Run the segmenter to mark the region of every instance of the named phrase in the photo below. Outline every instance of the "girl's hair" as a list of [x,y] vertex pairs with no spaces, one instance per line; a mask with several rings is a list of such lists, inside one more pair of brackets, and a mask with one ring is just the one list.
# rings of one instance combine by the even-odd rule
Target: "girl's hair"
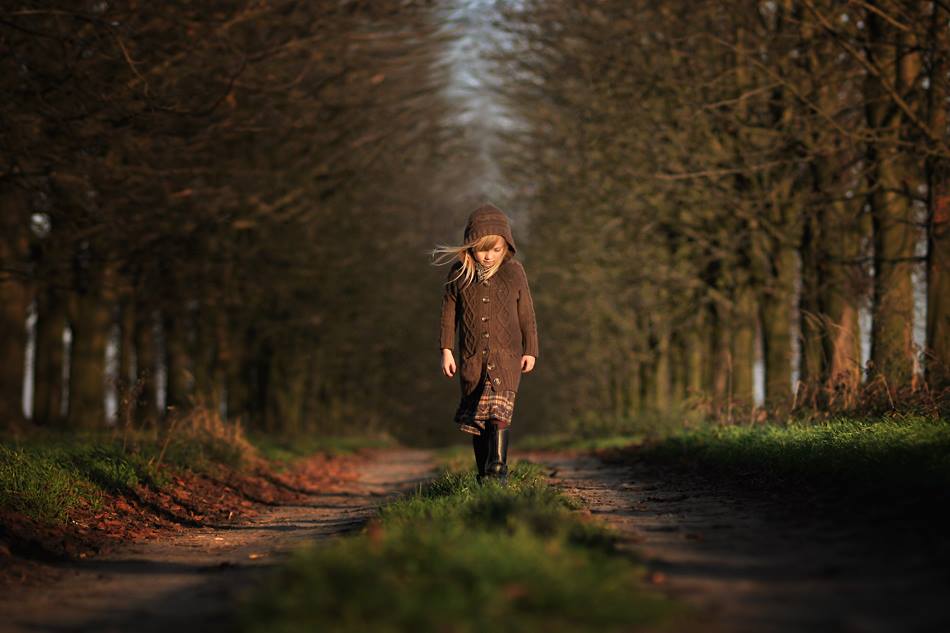
[[446,283],[451,283],[459,279],[463,279],[462,287],[466,287],[475,277],[477,263],[471,251],[488,250],[494,247],[500,239],[503,247],[502,255],[488,270],[484,279],[492,277],[497,271],[509,253],[507,241],[501,235],[486,235],[464,244],[456,246],[450,245],[439,245],[429,253],[434,258],[433,265],[443,265],[454,260],[459,260],[462,264],[457,275]]

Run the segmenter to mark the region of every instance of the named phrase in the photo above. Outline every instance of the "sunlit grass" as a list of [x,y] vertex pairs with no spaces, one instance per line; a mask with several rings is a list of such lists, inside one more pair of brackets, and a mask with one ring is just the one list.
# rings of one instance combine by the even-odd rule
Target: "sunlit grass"
[[98,501],[100,490],[80,473],[63,454],[54,450],[43,451],[16,449],[0,444],[0,509],[16,512],[45,523],[56,523],[65,521],[70,510],[85,499],[91,502]]
[[159,469],[156,458],[161,449],[157,446],[149,445],[132,450],[115,441],[85,435],[70,438],[46,439],[41,442],[34,440],[24,445],[16,446],[0,444],[0,509],[19,513],[43,523],[63,523],[71,511],[83,502],[97,506],[104,492],[124,492],[143,484],[159,488],[167,483],[166,474]]
[[246,631],[292,631],[309,630],[364,631],[626,631],[666,624],[682,609],[648,589],[642,582],[642,566],[614,549],[615,535],[598,523],[580,520],[573,511],[575,504],[545,483],[540,467],[519,461],[512,467],[509,487],[477,484],[469,467],[451,466],[429,485],[384,508],[363,534],[333,542],[332,546],[315,544],[299,552],[243,610]]
[[714,426],[679,431],[659,441],[648,443],[636,451],[642,458],[702,468],[709,472],[721,472],[743,477],[752,484],[770,486],[812,484],[824,487],[841,487],[875,493],[898,493],[905,488],[950,490],[950,421],[911,416],[879,419],[871,421],[839,418],[821,422],[790,422],[786,425]]
[[240,425],[222,420],[212,409],[196,407],[159,428],[118,428],[100,431],[70,431],[36,430],[23,437],[0,438],[0,511],[16,512],[43,523],[62,523],[80,503],[98,505],[103,493],[124,493],[143,485],[158,490],[168,485],[169,469],[208,473],[222,466],[238,471],[263,458],[275,467],[317,453],[340,454],[366,447],[390,446],[393,440],[383,437],[348,436],[344,437],[246,437]]
[[37,430],[24,437],[0,438],[0,511],[15,512],[42,523],[63,523],[77,506],[84,503],[98,506],[104,493],[127,493],[142,485],[159,490],[168,484],[169,472],[161,466],[204,473],[219,466],[239,469],[256,457],[256,449],[245,439],[239,426],[225,422],[207,409],[197,408],[161,429],[116,429],[108,431],[71,431]]

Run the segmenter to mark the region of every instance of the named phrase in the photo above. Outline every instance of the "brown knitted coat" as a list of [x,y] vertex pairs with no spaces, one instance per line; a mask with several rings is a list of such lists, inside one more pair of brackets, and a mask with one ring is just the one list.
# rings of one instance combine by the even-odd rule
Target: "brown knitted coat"
[[515,248],[507,218],[498,208],[487,203],[472,213],[465,231],[465,241],[491,234],[502,235],[508,243],[508,253],[496,273],[490,279],[461,288],[461,280],[448,283],[458,272],[462,262],[456,262],[448,273],[442,303],[440,349],[454,349],[456,331],[459,335],[459,374],[463,396],[472,393],[479,385],[486,372],[494,389],[517,391],[520,383],[522,355],[539,356],[538,334],[533,303],[525,271],[520,261],[513,259]]

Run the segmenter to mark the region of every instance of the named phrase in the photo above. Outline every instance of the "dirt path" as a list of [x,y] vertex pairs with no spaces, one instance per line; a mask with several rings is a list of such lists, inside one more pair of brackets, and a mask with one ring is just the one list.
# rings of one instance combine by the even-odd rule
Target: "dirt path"
[[101,558],[79,562],[66,569],[60,579],[49,587],[20,590],[0,597],[0,631],[94,631],[101,633],[116,631],[173,631],[177,633],[228,629],[228,621],[235,598],[262,577],[262,568],[274,564],[291,548],[306,541],[336,536],[358,528],[372,515],[379,504],[409,490],[432,475],[435,461],[431,453],[420,450],[399,449],[371,451],[357,481],[338,491],[311,495],[306,505],[278,506],[241,525],[219,528],[195,528],[167,538],[130,545]]
[[782,499],[746,498],[712,486],[709,482],[680,474],[673,476],[642,464],[624,465],[607,464],[591,456],[538,452],[517,455],[549,466],[554,473],[548,479],[567,493],[576,496],[626,537],[623,545],[641,554],[655,582],[661,583],[668,592],[699,608],[708,619],[710,630],[765,633],[770,631],[871,633],[950,632],[950,570],[934,563],[916,541],[913,528],[896,525],[870,525],[826,519],[821,511],[806,514],[784,505]]

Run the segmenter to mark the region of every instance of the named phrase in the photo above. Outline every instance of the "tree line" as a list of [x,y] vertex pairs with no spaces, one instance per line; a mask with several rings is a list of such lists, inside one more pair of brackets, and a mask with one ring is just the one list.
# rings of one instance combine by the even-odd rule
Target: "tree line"
[[[20,424],[24,381],[31,382],[32,423],[73,428],[104,425],[104,393],[115,391],[120,421],[159,422],[199,401],[263,430],[288,432],[387,429],[418,441],[450,438],[458,385],[440,378],[436,344],[443,270],[432,267],[424,254],[436,243],[458,242],[467,213],[488,198],[510,214],[535,299],[542,353],[535,373],[523,382],[516,423],[524,430],[551,430],[575,420],[669,412],[696,399],[751,404],[758,383],[769,407],[805,400],[820,407],[846,407],[867,384],[886,384],[887,390],[947,390],[950,349],[948,306],[948,8],[945,2],[785,0],[727,2],[526,1],[481,9],[461,2],[336,1],[251,3],[220,0],[208,3],[27,3],[0,11],[0,205],[0,415],[7,424]],[[457,91],[460,33],[491,18],[491,31],[470,35],[487,63],[463,69],[480,83]],[[915,346],[914,323],[924,324],[923,348]]]
[[[864,384],[885,385],[891,395],[902,389],[946,390],[950,373],[950,235],[948,96],[950,15],[945,2],[783,0],[720,2],[528,2],[508,11],[499,25],[517,45],[493,56],[504,75],[518,79],[497,85],[498,95],[524,125],[504,133],[506,173],[524,193],[514,201],[530,218],[540,317],[554,362],[544,367],[549,410],[631,417],[708,396],[721,402],[752,403],[756,366],[762,366],[765,404],[848,408]],[[914,343],[915,310],[926,310],[924,346]],[[862,362],[861,336],[871,340],[868,362]]]
[[[389,418],[380,414],[390,389],[418,383],[407,373],[383,380],[397,356],[381,332],[418,320],[426,295],[413,289],[419,308],[408,313],[391,308],[405,303],[396,263],[407,259],[392,244],[421,243],[436,231],[414,201],[438,190],[440,181],[418,175],[452,167],[461,139],[441,91],[448,70],[439,55],[447,40],[429,2],[249,2],[221,0],[200,3],[66,2],[24,2],[0,10],[0,39],[3,99],[0,108],[0,198],[3,208],[0,244],[1,419],[8,425],[20,422],[25,367],[32,372],[31,421],[39,425],[94,429],[106,425],[104,392],[114,391],[119,422],[161,422],[172,412],[201,403],[264,429],[290,431],[381,427]],[[35,317],[33,367],[24,363],[27,314]],[[421,260],[410,273],[429,272]]]

